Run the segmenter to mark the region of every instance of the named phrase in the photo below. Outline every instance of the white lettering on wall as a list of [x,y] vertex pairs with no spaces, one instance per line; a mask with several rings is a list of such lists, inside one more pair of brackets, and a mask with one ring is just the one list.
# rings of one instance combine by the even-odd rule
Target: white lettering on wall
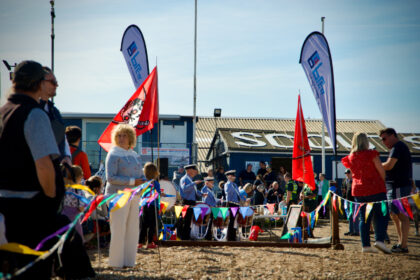
[[[317,134],[308,134],[308,140],[309,144],[312,149],[322,149],[322,146],[319,146],[313,143],[310,138],[316,138],[314,137],[321,138],[323,137]],[[326,144],[325,148],[327,149],[331,149],[333,148],[332,145],[330,138],[327,136],[325,136],[325,140]]]
[[247,141],[245,142],[239,141],[235,141],[236,144],[240,146],[255,147],[262,147],[266,146],[266,143],[262,141],[253,138],[245,137],[247,136],[251,136],[256,138],[260,138],[263,137],[255,133],[247,132],[232,132],[231,135],[235,138],[239,139],[240,140]]
[[[403,140],[412,144],[416,144],[420,145],[420,141],[420,136],[407,136],[403,138]],[[420,150],[420,147],[417,146],[413,146],[413,149]],[[419,140],[413,140],[415,139],[419,139]]]
[[275,137],[283,137],[289,139],[293,142],[294,138],[295,137],[285,134],[273,133],[271,134],[266,134],[265,137],[270,144],[275,147],[284,148],[289,149],[287,148],[293,149],[293,144],[292,146],[284,145],[279,144],[274,138]]

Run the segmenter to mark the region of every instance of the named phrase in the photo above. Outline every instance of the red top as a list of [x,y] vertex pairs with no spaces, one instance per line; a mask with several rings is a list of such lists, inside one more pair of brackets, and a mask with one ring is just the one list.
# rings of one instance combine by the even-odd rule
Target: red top
[[378,151],[372,150],[366,150],[353,153],[343,158],[342,157],[342,162],[345,167],[351,169],[353,181],[352,186],[352,195],[357,197],[358,196],[368,196],[372,195],[386,192],[385,183],[381,177],[374,164],[373,159],[379,155]]
[[[83,176],[86,181],[91,175],[91,172],[89,163],[87,155],[84,151],[80,151],[73,159],[72,157],[72,163],[81,167],[83,171]],[[70,146],[70,151],[72,155],[75,150],[76,152],[76,148],[72,146]]]

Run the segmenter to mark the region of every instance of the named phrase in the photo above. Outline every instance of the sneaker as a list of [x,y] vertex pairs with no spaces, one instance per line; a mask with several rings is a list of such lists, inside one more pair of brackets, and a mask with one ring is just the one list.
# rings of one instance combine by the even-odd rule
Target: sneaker
[[343,234],[346,236],[351,235],[351,232],[347,232]]
[[378,253],[378,252],[375,248],[368,246],[370,247],[363,247],[362,250],[363,253]]
[[375,247],[381,251],[386,254],[390,254],[393,252],[389,249],[388,249],[384,243],[380,241],[376,241],[374,245]]
[[158,246],[153,242],[147,245],[147,249],[154,249]]
[[350,236],[360,236],[360,234],[358,233],[351,233]]
[[391,250],[396,249],[402,245],[398,244],[394,244],[391,249]]
[[400,244],[399,246],[394,249],[394,248],[390,250],[394,253],[406,253],[410,252],[408,250],[408,248],[402,248]]

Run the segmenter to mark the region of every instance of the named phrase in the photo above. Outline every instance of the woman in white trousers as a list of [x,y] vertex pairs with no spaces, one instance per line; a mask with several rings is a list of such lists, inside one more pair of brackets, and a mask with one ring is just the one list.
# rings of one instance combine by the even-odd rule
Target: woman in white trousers
[[[139,155],[131,149],[136,145],[136,135],[133,127],[126,124],[119,124],[113,129],[111,138],[114,145],[110,150],[107,156],[105,165],[106,171],[107,182],[105,194],[111,194],[142,184],[145,180]],[[109,252],[109,265],[112,267],[132,267],[135,265],[137,250],[137,246],[139,235],[139,204],[140,196],[137,195],[123,207],[113,211],[111,209],[110,218],[111,240]]]

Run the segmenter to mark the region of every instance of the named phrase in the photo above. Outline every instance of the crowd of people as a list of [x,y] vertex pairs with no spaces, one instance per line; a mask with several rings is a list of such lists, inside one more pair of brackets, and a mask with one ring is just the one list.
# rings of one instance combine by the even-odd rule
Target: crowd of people
[[[140,157],[133,149],[137,141],[134,128],[127,124],[118,124],[111,133],[113,146],[107,155],[105,165],[106,183],[97,176],[92,176],[87,155],[80,149],[81,129],[76,126],[65,127],[60,112],[51,100],[56,94],[58,83],[52,70],[34,61],[23,61],[14,68],[13,91],[5,105],[0,108],[1,119],[0,140],[0,212],[6,226],[5,238],[0,235],[0,242],[14,242],[35,248],[45,237],[73,221],[86,208],[86,198],[102,194],[108,195],[122,193],[126,188],[138,186],[147,181],[163,197],[158,180],[159,173],[155,164],[142,162]],[[347,169],[341,189],[327,180],[325,174],[320,173],[314,191],[303,182],[294,181],[290,172],[282,166],[277,171],[261,160],[257,173],[252,172],[253,166],[249,164],[239,172],[219,167],[216,172],[209,168],[205,174],[199,174],[197,165],[191,164],[179,167],[174,173],[172,181],[179,193],[182,205],[193,206],[202,201],[212,207],[221,206],[232,207],[274,204],[277,211],[282,202],[286,207],[303,202],[305,212],[311,212],[325,199],[332,184],[334,192],[350,201],[363,203],[357,216],[349,221],[349,232],[345,235],[361,235],[362,252],[375,252],[370,245],[369,233],[371,220],[375,221],[375,247],[385,253],[408,253],[407,242],[409,223],[408,217],[391,202],[385,215],[380,203],[372,205],[371,213],[366,221],[365,212],[369,203],[406,197],[416,189],[412,176],[410,152],[405,144],[399,140],[395,130],[390,128],[380,131],[382,142],[391,150],[387,162],[381,163],[378,152],[369,149],[367,136],[363,133],[355,133],[351,153],[341,160]],[[102,238],[103,247],[109,242],[109,266],[114,267],[134,267],[136,260],[137,249],[146,246],[150,249],[156,248],[157,210],[156,200],[143,207],[139,220],[140,194],[135,194],[124,207],[109,213],[106,204],[99,208],[82,227],[78,222],[63,248],[61,255],[57,253],[31,267],[21,275],[22,279],[33,277],[44,279],[51,277],[52,273],[69,279],[95,276],[86,251],[86,245],[99,228]],[[190,238],[193,211],[191,206],[176,225],[178,237],[185,240]],[[11,270],[22,267],[36,257],[25,255],[16,256],[9,252],[0,251],[0,262],[5,263],[13,259],[15,263],[7,265]],[[387,226],[391,218],[398,232],[398,242],[390,250],[385,246]],[[232,211],[230,213],[227,240],[235,241],[237,235]],[[48,250],[58,239],[54,238],[42,246],[41,250]],[[70,186],[81,185],[89,186],[90,193]]]

